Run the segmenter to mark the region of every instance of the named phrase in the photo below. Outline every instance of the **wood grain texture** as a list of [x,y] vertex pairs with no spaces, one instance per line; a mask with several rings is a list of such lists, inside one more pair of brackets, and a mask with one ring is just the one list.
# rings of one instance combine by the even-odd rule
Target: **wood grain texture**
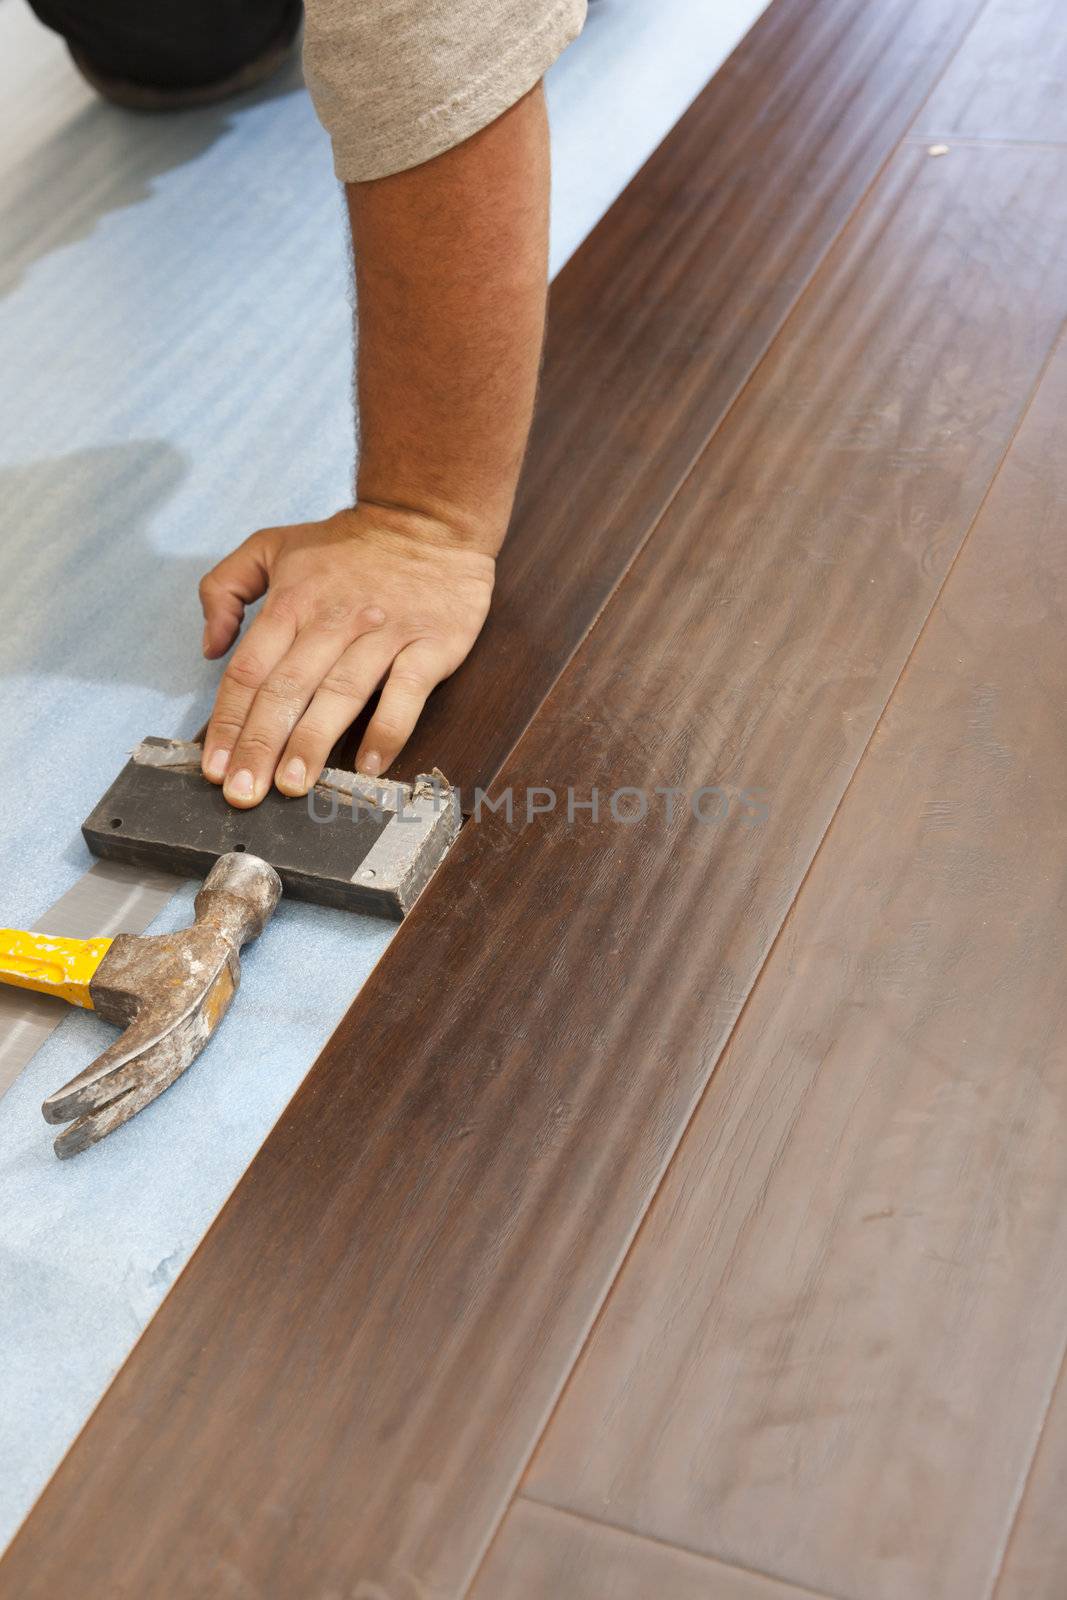
[[968,137],[1067,142],[1067,10],[1060,0],[991,0],[917,120],[924,137]]
[[[532,1495],[831,1593],[871,1600],[968,1600],[990,1595],[1067,1338],[1067,989],[1064,984],[1067,645],[1061,599],[1067,590],[1066,349],[1064,345],[933,614],[612,1294],[528,1478]],[[1064,1594],[1063,1533],[1042,1534],[1055,1490],[1038,1478],[1014,1561],[1021,1596]],[[1049,1473],[1062,1472],[1064,1456],[1052,1443]]]
[[[469,824],[10,1550],[0,1577],[26,1600],[53,1595],[76,1555],[82,1596],[335,1595],[375,1583],[394,1600],[462,1593],[775,936],[1014,430],[1067,308],[1067,151],[974,148],[937,162],[912,149],[891,165],[508,764],[502,784],[581,787],[722,785],[728,817],[711,823],[659,797],[643,825],[553,814]],[[740,794],[758,785],[768,792],[764,822]]]
[[[395,771],[404,778],[439,766],[469,802],[497,771],[767,347],[813,271],[911,120],[981,6],[975,0],[776,0],[556,280],[552,288],[543,379],[519,500],[503,553],[491,617],[471,657],[433,697]],[[336,750],[337,764],[352,763],[362,722]]]
[[1062,1600],[1067,1584],[1067,1380],[1067,1367],[1062,1369],[1021,1504],[995,1593],[995,1600]]
[[470,1600],[819,1600],[810,1593],[615,1529],[575,1517],[519,1498],[512,1506],[470,1593]]

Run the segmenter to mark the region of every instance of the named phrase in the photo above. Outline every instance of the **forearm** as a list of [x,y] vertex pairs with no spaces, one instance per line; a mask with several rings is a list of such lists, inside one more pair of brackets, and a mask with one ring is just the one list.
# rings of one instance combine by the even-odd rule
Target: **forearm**
[[359,502],[425,522],[428,531],[494,554],[504,538],[531,420],[542,344],[547,280],[549,151],[543,92],[539,85],[508,112],[466,142],[419,166],[383,179],[346,186],[356,268],[358,314]]
[[348,186],[359,309],[358,392],[361,439],[356,505],[320,522],[260,530],[204,577],[200,587],[205,614],[204,653],[221,656],[238,635],[246,605],[268,591],[265,604],[237,646],[220,687],[205,740],[204,771],[236,806],[257,805],[273,779],[284,794],[301,795],[316,781],[331,747],[380,685],[382,692],[357,756],[361,770],[374,776],[386,770],[409,736],[431,690],[465,659],[488,613],[496,554],[505,534],[533,409],[544,322],[547,270],[549,162],[544,102],[539,87],[493,123],[447,152],[405,172]]

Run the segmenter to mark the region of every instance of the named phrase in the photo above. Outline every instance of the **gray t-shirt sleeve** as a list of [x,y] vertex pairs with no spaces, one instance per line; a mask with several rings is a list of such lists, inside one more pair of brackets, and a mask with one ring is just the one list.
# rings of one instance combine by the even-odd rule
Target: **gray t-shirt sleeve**
[[316,110],[332,141],[336,175],[346,183],[378,178],[419,164],[455,146],[497,118],[531,89],[584,24],[587,0],[306,0],[304,73]]

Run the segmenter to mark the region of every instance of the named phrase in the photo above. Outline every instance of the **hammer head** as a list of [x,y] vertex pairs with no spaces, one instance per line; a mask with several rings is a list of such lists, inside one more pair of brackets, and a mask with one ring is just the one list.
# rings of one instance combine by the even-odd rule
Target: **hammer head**
[[49,1123],[72,1123],[54,1142],[57,1155],[64,1158],[84,1150],[133,1116],[174,1082],[201,1052],[224,1016],[240,982],[240,948],[263,930],[279,901],[282,885],[270,864],[244,852],[220,856],[195,899],[196,923],[176,933],[154,936],[119,935],[112,943],[89,986],[93,1007],[101,1016],[124,1027],[122,1036],[86,1069],[43,1102],[42,1112]]

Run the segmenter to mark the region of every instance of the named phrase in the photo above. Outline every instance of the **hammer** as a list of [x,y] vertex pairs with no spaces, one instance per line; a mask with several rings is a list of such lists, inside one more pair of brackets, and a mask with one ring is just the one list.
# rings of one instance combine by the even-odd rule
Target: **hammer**
[[236,851],[219,856],[195,898],[195,924],[178,932],[154,936],[124,935],[78,941],[16,930],[0,930],[0,982],[53,994],[100,1014],[126,1030],[91,1065],[44,1101],[42,1111],[49,1124],[71,1123],[53,1142],[60,1159],[82,1152],[136,1114],[172,1084],[200,1054],[222,1020],[240,983],[240,948],[263,931],[279,900],[283,884],[272,866],[255,855]]

